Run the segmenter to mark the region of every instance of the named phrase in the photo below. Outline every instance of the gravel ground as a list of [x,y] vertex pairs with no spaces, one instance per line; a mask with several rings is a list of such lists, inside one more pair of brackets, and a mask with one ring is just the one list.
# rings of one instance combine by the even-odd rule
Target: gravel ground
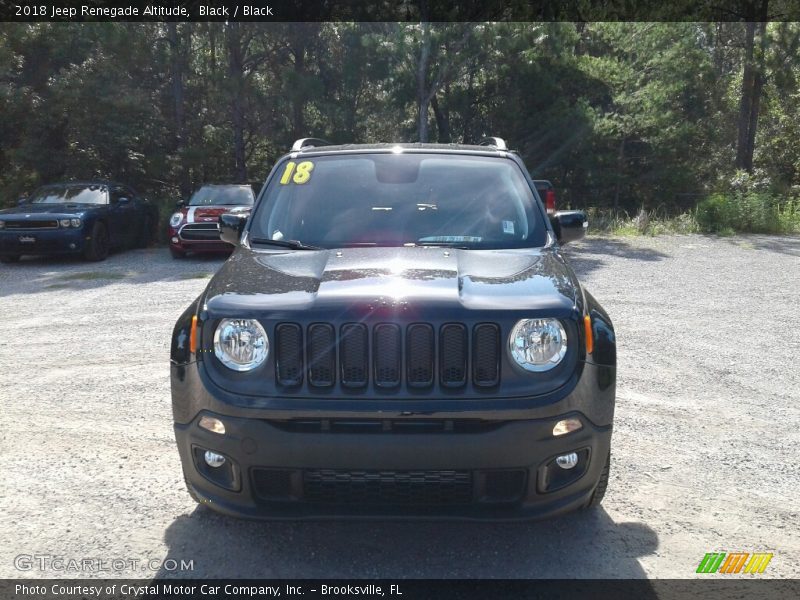
[[[615,320],[619,345],[619,379],[611,484],[602,509],[539,523],[515,524],[356,522],[256,523],[229,519],[195,507],[184,490],[172,432],[168,372],[168,340],[175,318],[202,289],[223,258],[172,260],[164,248],[126,252],[97,265],[70,260],[29,260],[0,268],[0,379],[2,483],[0,490],[0,577],[82,576],[59,567],[21,572],[14,565],[18,554],[82,558],[153,560],[152,564],[118,570],[104,562],[101,576],[369,577],[691,577],[704,554],[713,551],[775,552],[765,576],[800,577],[800,531],[797,451],[800,446],[800,315],[796,307],[800,284],[800,238],[679,236],[652,238],[591,238],[568,249],[578,274]],[[166,559],[193,560],[194,571],[174,572],[155,564]]]

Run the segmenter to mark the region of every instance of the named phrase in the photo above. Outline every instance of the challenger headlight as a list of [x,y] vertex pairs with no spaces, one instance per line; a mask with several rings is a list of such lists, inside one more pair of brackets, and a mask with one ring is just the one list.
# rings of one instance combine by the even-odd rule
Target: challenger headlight
[[250,319],[223,319],[218,325],[214,335],[214,348],[216,357],[227,367],[236,371],[250,371],[263,364],[267,357],[269,349],[269,341],[265,331],[258,321]]
[[172,215],[169,222],[170,226],[174,227],[178,227],[183,219],[183,214],[179,212],[177,212]]
[[60,219],[59,222],[60,226],[65,228],[69,228],[70,226],[70,219]]
[[524,319],[519,321],[512,330],[509,339],[509,350],[516,363],[528,371],[539,372],[550,370],[560,363],[567,351],[567,335],[560,321],[556,319],[546,318],[548,319]]
[[5,227],[5,221],[1,220],[0,221],[0,229],[6,228]]
[[82,223],[80,218],[74,218],[70,219],[71,226],[75,228],[79,228],[80,227]]

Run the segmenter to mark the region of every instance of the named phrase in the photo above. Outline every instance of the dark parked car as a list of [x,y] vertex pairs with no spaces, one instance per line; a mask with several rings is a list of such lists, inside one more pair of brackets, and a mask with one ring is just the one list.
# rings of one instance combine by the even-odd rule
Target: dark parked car
[[121,184],[105,182],[57,183],[41,187],[28,198],[21,200],[17,207],[0,210],[0,260],[7,263],[18,261],[22,255],[81,254],[88,260],[97,261],[105,259],[111,249],[135,246],[144,248],[153,238],[158,220],[157,209],[129,187]]
[[208,184],[201,187],[192,195],[188,203],[179,202],[177,211],[171,216],[168,226],[171,253],[174,258],[184,258],[188,252],[216,252],[232,250],[233,246],[221,240],[219,234],[219,216],[226,213],[248,214],[254,203],[254,194],[252,186],[245,184]]
[[582,237],[587,223],[582,212],[561,212],[549,217],[521,160],[497,137],[478,145],[399,144],[327,146],[316,140],[300,140],[275,166],[248,220],[232,214],[221,216],[222,237],[238,248],[176,323],[171,349],[171,381],[175,433],[188,489],[195,499],[221,512],[247,517],[290,518],[399,514],[446,518],[539,518],[599,504],[608,485],[616,368],[615,336],[610,318],[596,300],[582,287],[560,250],[560,244]]

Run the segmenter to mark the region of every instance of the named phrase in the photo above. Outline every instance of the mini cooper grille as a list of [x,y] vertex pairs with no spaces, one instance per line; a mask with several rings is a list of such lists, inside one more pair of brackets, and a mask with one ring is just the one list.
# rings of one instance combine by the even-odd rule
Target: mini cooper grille
[[19,221],[6,221],[5,229],[10,230],[19,230],[42,229],[54,229],[58,228],[58,220],[21,220]]
[[405,385],[411,388],[430,388],[437,382],[446,388],[461,388],[471,381],[476,388],[490,388],[499,385],[502,348],[499,325],[492,323],[480,323],[470,330],[464,324],[448,323],[437,329],[429,323],[413,323],[404,328],[394,323],[380,323],[371,328],[362,323],[343,324],[338,331],[329,323],[313,323],[304,334],[301,325],[294,323],[279,323],[276,328],[276,377],[279,384],[285,386],[300,386],[306,374],[311,387],[331,387],[337,384],[337,372],[340,385],[348,389],[364,388],[370,384],[389,390]]
[[468,471],[349,471],[323,469],[304,471],[303,478],[304,499],[311,502],[331,504],[404,505],[445,505],[470,503],[473,498],[472,474]]
[[197,241],[215,241],[220,239],[220,235],[219,228],[217,223],[210,222],[208,223],[198,223],[185,225],[180,231],[180,237],[186,240]]

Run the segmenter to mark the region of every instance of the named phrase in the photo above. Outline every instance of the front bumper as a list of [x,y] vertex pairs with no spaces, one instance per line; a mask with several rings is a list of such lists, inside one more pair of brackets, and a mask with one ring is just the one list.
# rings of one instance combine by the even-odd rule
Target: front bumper
[[70,254],[82,252],[87,239],[81,229],[61,228],[55,229],[0,231],[0,255],[31,255],[54,254]]
[[[609,457],[614,403],[614,368],[586,364],[577,385],[545,401],[520,399],[518,410],[497,409],[503,402],[489,398],[473,410],[407,411],[395,403],[395,410],[366,410],[364,398],[349,403],[350,411],[330,400],[310,404],[297,399],[295,409],[287,409],[291,399],[275,401],[272,408],[246,408],[232,404],[229,395],[216,390],[197,363],[172,366],[174,427],[187,485],[199,501],[222,513],[241,517],[275,519],[398,517],[474,520],[509,520],[547,518],[574,510],[588,503]],[[554,424],[565,417],[579,417],[584,428],[557,438],[552,435]],[[197,425],[203,415],[219,418],[225,425],[225,435],[215,434]],[[579,465],[569,472],[555,465],[555,457],[574,452],[579,455]],[[206,449],[226,456],[226,463],[217,471],[203,461]]]

